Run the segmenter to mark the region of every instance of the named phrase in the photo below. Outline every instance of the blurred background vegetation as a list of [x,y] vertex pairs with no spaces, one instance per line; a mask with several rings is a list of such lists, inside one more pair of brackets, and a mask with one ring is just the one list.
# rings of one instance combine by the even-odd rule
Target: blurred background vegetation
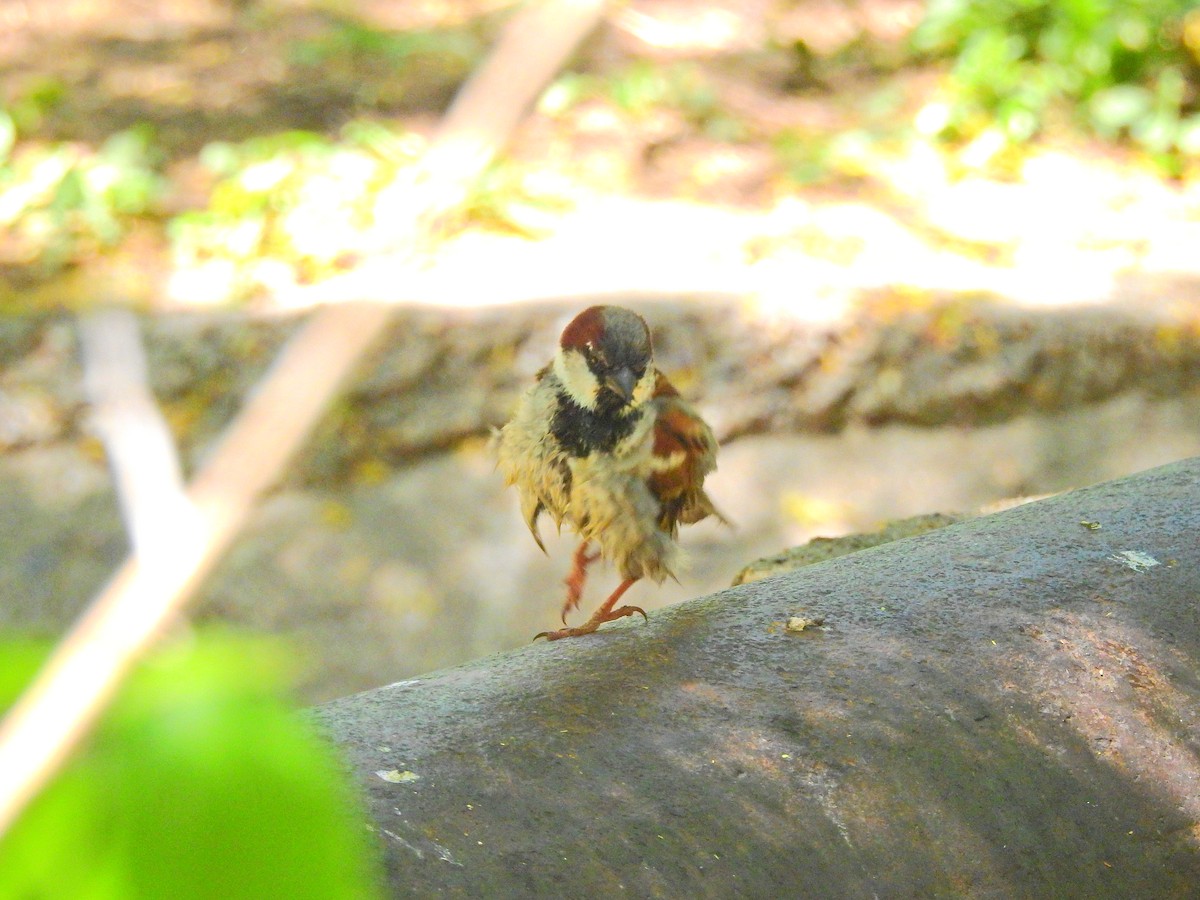
[[913,48],[932,57],[953,60],[945,90],[944,121],[936,122],[935,134],[955,141],[994,130],[1010,145],[1025,145],[1058,123],[1110,141],[1128,141],[1169,174],[1180,175],[1200,152],[1200,104],[1196,95],[1200,55],[1200,18],[1189,0],[1151,0],[1133,3],[1093,0],[1074,2],[934,0],[913,36]]
[[[503,2],[188,2],[161,13],[113,0],[70,3],[62,29],[49,4],[6,0],[5,71],[0,110],[0,304],[12,308],[89,302],[63,273],[92,266],[109,276],[116,296],[147,306],[255,301],[350,269],[380,246],[375,215],[379,192],[415,161],[438,113],[483,55],[507,12]],[[584,189],[699,196],[764,207],[802,186],[854,184],[867,191],[878,162],[925,142],[972,171],[1014,176],[1024,155],[1041,144],[1087,146],[1174,179],[1190,178],[1200,155],[1200,15],[1187,0],[1072,0],[966,0],[830,2],[626,4],[613,6],[616,27],[593,39],[543,97],[534,125],[463,210],[455,228],[537,236],[549,210],[563,209]],[[611,143],[616,126],[642,136],[644,158],[632,159]],[[679,150],[695,138],[705,141],[708,164]],[[753,169],[752,183],[733,182],[720,166]]]
[[[154,6],[129,0],[0,0],[0,310],[19,315],[116,302],[151,312],[205,307],[265,310],[292,304],[303,288],[351,271],[389,246],[380,197],[413,166],[453,92],[482,59],[512,5],[501,0],[191,0]],[[906,160],[934,158],[948,179],[982,178],[1019,185],[1031,160],[1051,149],[1114,167],[1187,197],[1200,170],[1200,11],[1188,0],[843,0],[675,3],[632,0],[614,5],[607,21],[545,93],[517,140],[443,226],[444,240],[538,242],[594,197],[678,198],[740,210],[770,210],[796,196],[863,198],[894,210],[923,189],[904,177]],[[217,635],[177,642],[143,666],[83,753],[0,846],[0,894],[7,896],[370,896],[375,884],[361,816],[329,750],[289,708],[284,650]],[[1011,249],[973,221],[961,231],[942,226],[924,233],[957,254],[991,260]],[[44,650],[14,641],[0,647],[0,705],[10,702]],[[808,226],[788,236],[821,260],[851,262],[871,237],[817,234]],[[750,261],[773,251],[783,238],[770,230],[744,248]]]

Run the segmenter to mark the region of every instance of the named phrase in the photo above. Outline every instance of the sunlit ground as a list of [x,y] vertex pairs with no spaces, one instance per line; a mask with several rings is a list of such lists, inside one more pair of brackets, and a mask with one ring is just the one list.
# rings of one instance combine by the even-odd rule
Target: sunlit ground
[[[868,198],[807,198],[799,191],[758,209],[681,199],[657,200],[608,194],[576,197],[569,212],[539,218],[544,235],[534,240],[479,231],[462,234],[444,243],[430,266],[399,286],[387,266],[379,265],[379,284],[353,279],[354,291],[384,300],[475,306],[556,297],[604,295],[660,296],[715,295],[754,297],[771,309],[821,319],[836,316],[865,291],[884,289],[992,294],[1027,305],[1052,306],[1159,299],[1176,302],[1200,299],[1200,284],[1179,288],[1200,275],[1200,194],[1195,186],[1176,187],[1104,159],[1091,159],[1055,150],[1037,151],[1025,162],[1017,182],[1002,182],[979,175],[950,179],[942,152],[916,141],[900,156],[875,159],[873,182],[894,196],[893,203],[877,203]],[[273,298],[282,305],[305,304],[310,296],[337,296],[284,283]],[[181,271],[174,299],[185,300],[188,278]],[[1161,296],[1165,278],[1175,284],[1171,296]]]
[[[801,40],[819,62],[866,40],[878,57],[894,56],[924,10],[912,0],[799,4],[783,15],[769,3],[643,1],[620,6],[584,54],[589,75],[567,73],[549,88],[488,182],[417,266],[389,257],[397,185],[433,130],[436,110],[407,110],[382,87],[413,75],[343,70],[342,44],[351,63],[374,46],[311,3],[228,4],[198,1],[159,8],[126,0],[80,0],[64,5],[6,0],[0,55],[14,66],[8,102],[51,80],[69,99],[89,94],[123,114],[142,107],[176,146],[209,144],[199,156],[170,150],[167,235],[139,222],[112,248],[76,247],[77,264],[52,281],[49,297],[102,285],[104,297],[160,308],[245,302],[260,308],[294,308],[345,298],[472,306],[550,297],[717,294],[750,298],[779,313],[834,319],[865,290],[982,292],[1040,306],[1153,299],[1194,300],[1200,260],[1200,187],[1192,180],[1168,181],[1137,153],[1079,137],[1049,136],[1015,152],[995,130],[953,147],[933,136],[946,116],[939,69],[908,66],[874,72],[852,64],[829,64],[806,85],[765,44]],[[272,102],[305,103],[304,78],[327,77],[308,86],[312,116],[330,123],[367,116],[391,132],[351,138],[334,128],[332,146],[312,152],[286,145],[275,155],[220,149],[221,118],[260,113],[262,135],[296,126]],[[504,7],[498,2],[388,3],[366,1],[337,7],[379,29],[453,27]],[[52,223],[38,219],[25,230],[18,220],[30,194],[54,184],[73,157],[59,154],[31,164],[27,181],[0,191],[0,220],[15,223],[0,256],[19,266]],[[44,53],[71,41],[97,50],[66,61]],[[97,190],[120,176],[102,164],[84,177]],[[295,68],[305,52],[327,60],[314,71]],[[77,125],[83,141],[103,125],[88,120]],[[100,41],[127,42],[115,58]],[[42,130],[62,131],[51,110]],[[177,116],[187,109],[202,114],[194,122]]]

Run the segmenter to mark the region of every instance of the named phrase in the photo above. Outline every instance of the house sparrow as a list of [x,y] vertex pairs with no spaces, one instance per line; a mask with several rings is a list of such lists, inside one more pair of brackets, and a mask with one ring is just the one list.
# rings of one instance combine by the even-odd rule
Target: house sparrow
[[[549,641],[592,633],[604,622],[646,612],[637,606],[614,606],[633,583],[646,576],[660,583],[679,565],[678,526],[714,515],[725,521],[703,489],[704,476],[715,469],[716,441],[710,428],[653,364],[651,336],[642,316],[617,306],[593,306],[578,314],[564,329],[555,359],[538,373],[536,383],[522,396],[513,419],[496,434],[495,447],[499,467],[509,484],[517,486],[523,516],[540,548],[545,549],[537,529],[538,516],[546,511],[560,527],[565,521],[581,538],[566,585],[562,619],[579,605],[589,565],[601,557],[615,564],[624,580],[584,625],[538,634]],[[588,552],[593,541],[599,552]]]

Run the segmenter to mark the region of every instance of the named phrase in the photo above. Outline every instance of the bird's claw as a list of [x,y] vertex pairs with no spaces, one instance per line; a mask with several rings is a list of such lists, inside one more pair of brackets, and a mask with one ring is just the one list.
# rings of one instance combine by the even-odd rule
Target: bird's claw
[[609,620],[624,616],[630,616],[634,614],[639,614],[643,617],[644,621],[648,622],[648,617],[646,613],[642,608],[634,606],[624,606],[616,610]]
[[568,627],[554,631],[546,631],[538,633],[533,639],[533,642],[540,638],[551,641],[569,637],[577,637],[595,632],[603,623],[633,615],[640,614],[648,623],[648,616],[642,608],[634,606],[622,606],[601,616],[595,616],[584,624],[576,627]]

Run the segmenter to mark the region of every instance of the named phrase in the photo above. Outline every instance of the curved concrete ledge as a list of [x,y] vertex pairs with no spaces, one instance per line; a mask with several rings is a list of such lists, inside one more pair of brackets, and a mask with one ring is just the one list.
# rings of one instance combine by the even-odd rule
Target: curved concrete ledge
[[[1200,885],[1200,459],[1193,459],[904,540],[676,606],[640,624],[610,626],[591,638],[533,646],[330,703],[317,711],[363,779],[394,896],[531,897],[912,897],[1185,897]],[[825,626],[791,634],[783,625],[793,615],[824,619]]]

